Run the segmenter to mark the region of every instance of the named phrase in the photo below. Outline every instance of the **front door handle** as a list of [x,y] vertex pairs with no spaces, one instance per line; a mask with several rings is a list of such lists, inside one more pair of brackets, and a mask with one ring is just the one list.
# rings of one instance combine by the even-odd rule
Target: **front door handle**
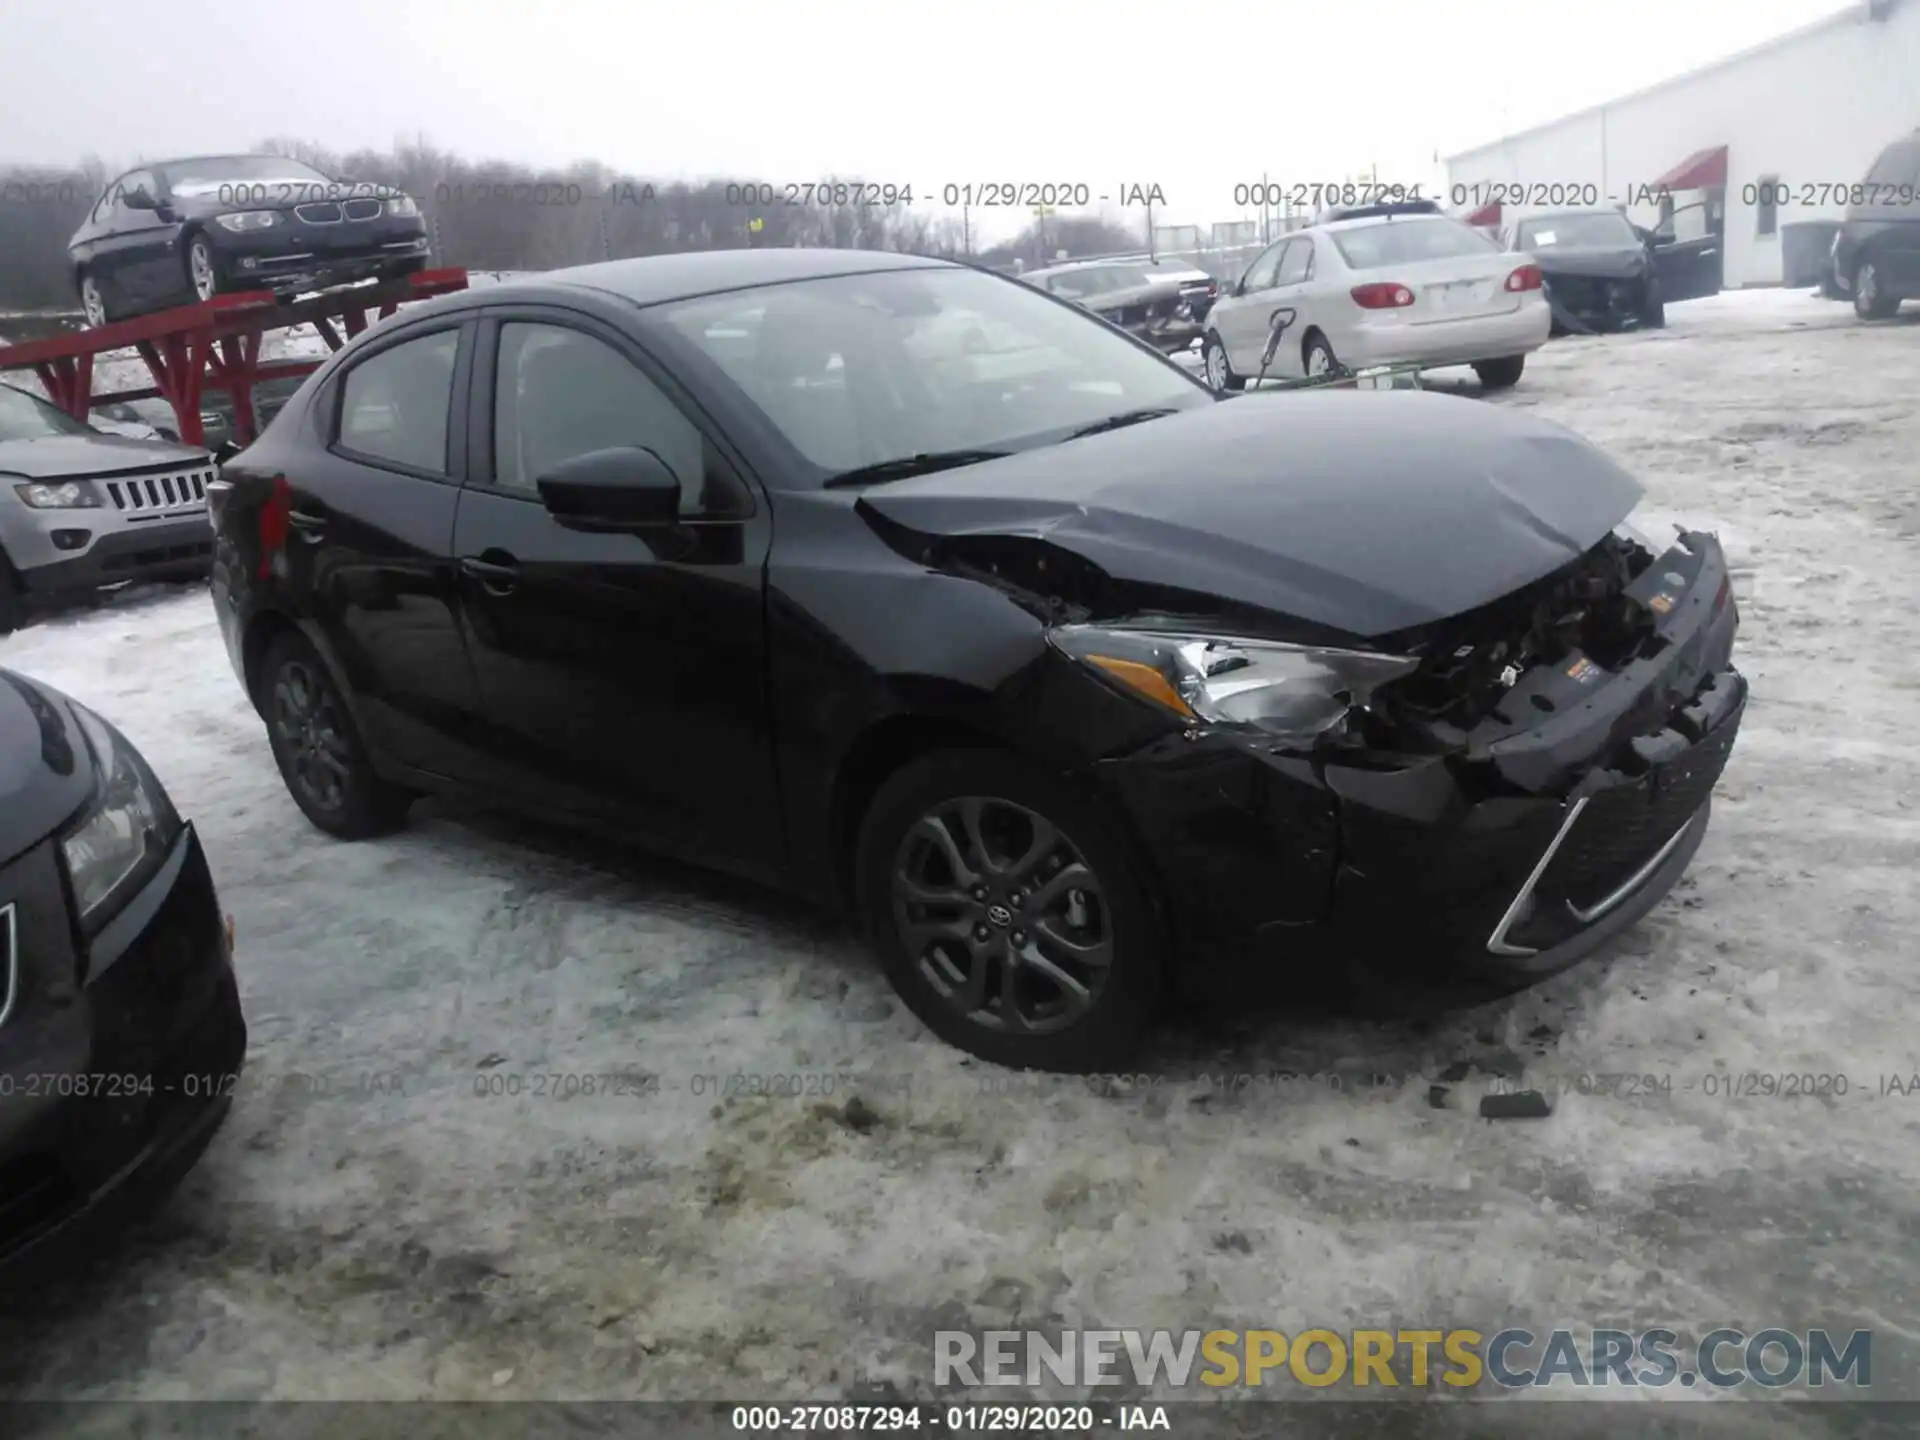
[[328,519],[324,515],[307,510],[295,509],[288,513],[288,523],[296,531],[306,543],[316,544],[324,539]]
[[498,596],[510,595],[517,587],[520,577],[519,567],[510,561],[497,561],[471,557],[460,560],[460,567],[463,574],[479,582],[487,593]]

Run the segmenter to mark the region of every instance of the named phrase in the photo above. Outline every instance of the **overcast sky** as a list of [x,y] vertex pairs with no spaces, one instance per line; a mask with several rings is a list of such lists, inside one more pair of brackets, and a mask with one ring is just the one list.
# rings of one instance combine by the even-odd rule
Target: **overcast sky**
[[[1235,182],[1338,180],[1376,165],[1381,179],[1433,185],[1443,178],[1432,159],[1643,87],[1843,9],[1838,0],[1213,0],[1209,3],[1047,0],[741,2],[724,0],[325,0],[310,9],[274,0],[0,0],[0,161],[72,162],[91,152],[111,164],[248,148],[269,135],[293,135],[342,151],[417,135],[464,156],[556,165],[591,157],[634,174],[689,177],[723,174],[798,183],[832,174],[906,185],[930,199],[945,185],[1001,181],[1087,183],[1095,195],[1157,182],[1169,203],[1164,224],[1235,219]],[[975,210],[975,233],[1010,231],[1025,213],[984,224]]]

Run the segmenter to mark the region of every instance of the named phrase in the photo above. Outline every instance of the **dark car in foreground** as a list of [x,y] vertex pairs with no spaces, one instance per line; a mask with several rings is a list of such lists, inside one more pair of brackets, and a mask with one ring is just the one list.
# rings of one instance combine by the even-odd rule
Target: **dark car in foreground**
[[30,393],[0,383],[0,634],[17,627],[31,598],[67,595],[137,580],[189,579],[206,575],[212,549],[204,488],[215,472],[207,451],[173,442],[104,434]]
[[261,290],[291,293],[361,280],[408,275],[426,266],[430,248],[424,220],[414,199],[384,186],[335,179],[292,159],[257,154],[170,160],[121,174],[106,187],[68,245],[74,284],[90,326],[208,299],[224,291]]
[[1204,320],[1221,290],[1217,281],[1205,272],[1183,263],[1143,257],[1070,262],[1026,273],[1021,279],[1078,304],[1169,354],[1189,348],[1201,337]]
[[1670,889],[1698,846],[1747,694],[1729,660],[1737,621],[1721,546],[1705,532],[1648,538],[1634,527],[1639,484],[1587,442],[1526,412],[1433,393],[1355,391],[1221,397],[1146,346],[1031,286],[956,264],[877,252],[771,250],[674,255],[563,270],[405,310],[336,354],[216,485],[215,613],[295,803],[324,831],[359,838],[400,824],[415,794],[447,791],[610,832],[856,912],[906,1003],[945,1039],[1002,1064],[1073,1070],[1117,1062],[1169,995],[1220,996],[1242,980],[1303,978],[1358,967],[1391,983],[1511,987],[1560,970],[1642,915]]
[[1665,326],[1665,304],[1654,249],[1623,213],[1613,208],[1576,210],[1528,216],[1514,225],[1508,248],[1528,253],[1542,272],[1545,294],[1553,311],[1555,334],[1608,332]]
[[195,828],[182,819],[139,752],[109,722],[40,682],[0,668],[0,1278],[10,1282],[83,1254],[92,1237],[182,1176],[203,1151],[230,1108],[247,1043],[231,961],[231,938]]
[[1920,130],[1891,141],[1876,159],[1864,181],[1849,192],[1850,207],[1831,244],[1832,278],[1840,293],[1851,300],[1861,319],[1886,319],[1897,313],[1904,299],[1920,298]]

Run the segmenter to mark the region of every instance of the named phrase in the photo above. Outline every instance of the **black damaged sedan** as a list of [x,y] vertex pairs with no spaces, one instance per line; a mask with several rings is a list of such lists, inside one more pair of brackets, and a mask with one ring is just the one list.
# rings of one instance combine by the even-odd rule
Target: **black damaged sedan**
[[1217,395],[1143,344],[1024,284],[959,265],[891,254],[768,250],[647,258],[563,271],[412,307],[336,354],[216,486],[214,602],[231,657],[295,801],[316,826],[348,838],[394,827],[419,793],[462,792],[757,878],[858,914],[905,1002],[948,1041],[1006,1065],[1069,1069],[1116,1064],[1168,999],[1248,981],[1357,972],[1386,983],[1515,986],[1568,966],[1658,903],[1698,848],[1747,693],[1729,662],[1737,620],[1720,545],[1707,533],[1650,536],[1635,527],[1639,484],[1586,441],[1527,414],[1427,392]]
[[194,1164],[229,1110],[246,1043],[226,930],[201,844],[134,747],[100,716],[33,680],[0,668],[0,1280],[12,1285],[80,1257],[103,1228],[159,1194]]

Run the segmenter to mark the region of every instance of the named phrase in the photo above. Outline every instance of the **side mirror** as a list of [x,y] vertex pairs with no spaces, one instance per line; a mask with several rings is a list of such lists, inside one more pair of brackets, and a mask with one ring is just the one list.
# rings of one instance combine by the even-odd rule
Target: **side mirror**
[[629,531],[678,524],[682,491],[680,480],[662,458],[648,448],[618,447],[584,453],[558,463],[537,479],[537,488],[547,509],[563,527],[592,531]]

